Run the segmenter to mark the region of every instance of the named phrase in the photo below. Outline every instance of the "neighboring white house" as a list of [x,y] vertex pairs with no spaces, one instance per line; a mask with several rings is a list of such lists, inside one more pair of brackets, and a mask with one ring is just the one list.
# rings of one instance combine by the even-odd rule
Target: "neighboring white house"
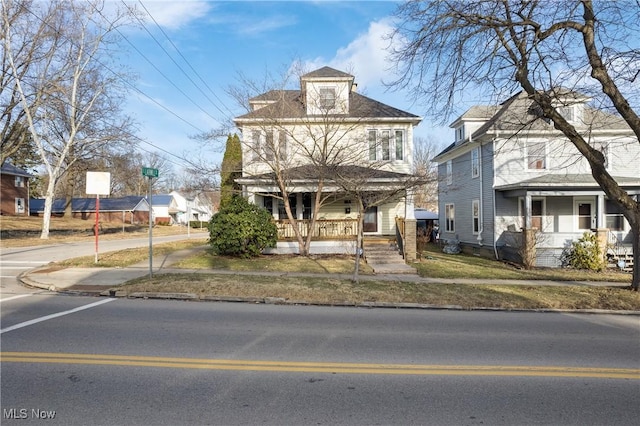
[[[407,178],[413,171],[413,128],[421,121],[420,117],[392,107],[357,93],[354,76],[326,66],[300,77],[300,90],[274,90],[250,99],[252,111],[234,119],[242,135],[243,154],[242,177],[236,181],[242,185],[244,194],[253,202],[271,211],[279,226],[279,248],[295,251],[294,243],[282,241],[292,237],[283,201],[278,199],[279,189],[275,181],[274,163],[288,176],[289,201],[296,219],[303,223],[310,221],[322,167],[312,162],[323,143],[322,138],[331,139],[327,145],[335,157],[345,158],[341,172],[370,176],[367,189],[374,191],[392,187]],[[322,205],[317,218],[317,229],[309,230],[316,237],[310,251],[345,251],[345,240],[353,239],[359,214],[354,203],[330,181],[326,181],[321,194],[330,196],[330,201]],[[403,196],[384,205],[370,207],[364,213],[364,235],[396,236],[396,217],[415,221],[411,194]]]
[[175,216],[176,223],[181,224],[185,224],[192,221],[198,221],[207,222],[210,220],[213,213],[213,206],[207,196],[203,194],[197,194],[195,197],[189,198],[176,191],[172,191],[170,194],[173,198],[176,204],[177,212]]
[[[438,163],[439,187],[440,236],[442,240],[456,240],[468,249],[477,252],[489,250],[499,258],[517,259],[523,229],[536,229],[536,266],[559,266],[562,250],[589,230],[598,230],[600,235],[608,235],[608,243],[618,248],[627,261],[631,260],[630,227],[626,220],[593,179],[588,163],[562,133],[555,130],[552,123],[542,117],[539,109],[525,93],[519,93],[497,106],[474,106],[451,124],[455,134],[454,142],[433,159]],[[604,155],[608,171],[629,195],[640,197],[640,143],[622,118],[588,106],[589,98],[566,90],[560,113],[596,148]]]

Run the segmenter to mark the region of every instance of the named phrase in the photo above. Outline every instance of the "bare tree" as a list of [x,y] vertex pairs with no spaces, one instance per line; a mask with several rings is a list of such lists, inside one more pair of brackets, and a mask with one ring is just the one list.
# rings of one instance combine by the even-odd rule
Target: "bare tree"
[[[2,0],[2,35],[4,50],[13,78],[12,82],[32,138],[39,152],[48,177],[41,239],[48,238],[52,203],[58,181],[74,163],[107,143],[113,143],[129,131],[130,121],[121,114],[118,96],[122,89],[118,82],[125,79],[112,68],[108,49],[116,42],[115,31],[120,26],[128,24],[129,15],[117,12],[107,18],[102,12],[104,2],[96,0],[85,2],[65,1],[37,2]],[[13,10],[26,11],[17,20],[11,20]],[[28,38],[35,47],[25,51],[23,41]],[[28,71],[24,71],[24,62],[29,62]],[[38,55],[25,55],[33,50]]]
[[421,177],[424,182],[419,188],[415,188],[414,202],[415,208],[422,208],[430,210],[437,210],[438,206],[437,195],[437,168],[432,160],[442,147],[433,137],[416,137],[414,141],[413,162],[415,175]]
[[590,134],[578,130],[562,116],[559,110],[562,106],[557,88],[565,87],[588,95],[603,108],[610,108],[622,117],[640,142],[640,119],[637,108],[640,97],[639,73],[640,52],[636,41],[640,39],[640,5],[633,1],[608,2],[587,0],[555,2],[493,0],[463,2],[451,1],[409,1],[400,6],[397,12],[399,22],[393,36],[401,45],[391,53],[398,64],[399,78],[391,85],[411,89],[415,97],[425,100],[432,116],[445,120],[454,109],[462,92],[485,93],[498,97],[519,87],[538,105],[544,118],[548,120],[571,141],[588,162],[594,179],[612,202],[616,204],[630,224],[633,235],[634,266],[632,288],[637,291],[640,284],[640,202],[622,188],[606,169],[604,155],[589,144]]

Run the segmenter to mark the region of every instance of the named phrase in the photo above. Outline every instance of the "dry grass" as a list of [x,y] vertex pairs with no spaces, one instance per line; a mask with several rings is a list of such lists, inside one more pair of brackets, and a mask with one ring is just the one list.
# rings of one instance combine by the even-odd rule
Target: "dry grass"
[[[19,247],[43,245],[65,242],[73,242],[92,241],[96,238],[93,233],[94,221],[88,220],[53,217],[51,218],[49,239],[43,240],[39,238],[42,227],[42,218],[34,217],[20,217],[0,216],[0,229],[4,233],[0,242],[0,247],[6,248],[11,247]],[[128,238],[136,238],[148,236],[148,225],[135,226],[126,224],[123,231],[122,224],[101,223],[100,240],[121,239],[124,235]],[[186,227],[178,226],[154,226],[153,235],[157,236],[183,234],[187,233]],[[197,229],[192,232],[199,232]]]
[[640,293],[620,288],[566,286],[561,287],[545,286],[514,286],[412,283],[392,281],[361,281],[357,283],[347,280],[324,278],[305,278],[286,276],[242,275],[198,274],[159,274],[152,279],[142,278],[117,288],[125,293],[148,292],[193,293],[202,296],[211,295],[219,297],[266,298],[282,298],[292,303],[337,304],[359,304],[365,302],[414,303],[438,306],[458,306],[464,309],[477,308],[530,309],[591,309],[640,310]]
[[435,278],[462,278],[495,279],[543,280],[566,281],[586,281],[631,282],[632,274],[611,270],[599,272],[561,268],[537,268],[530,270],[519,269],[515,266],[482,257],[463,254],[451,255],[445,254],[434,245],[428,245],[426,250],[422,254],[420,262],[415,265],[420,276]]

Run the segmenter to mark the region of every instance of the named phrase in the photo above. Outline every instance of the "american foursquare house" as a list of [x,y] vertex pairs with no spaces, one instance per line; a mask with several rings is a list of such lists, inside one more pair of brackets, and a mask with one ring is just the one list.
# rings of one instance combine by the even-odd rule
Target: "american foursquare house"
[[[443,241],[456,241],[467,251],[487,254],[503,259],[521,261],[523,231],[529,229],[535,236],[535,266],[560,267],[562,251],[587,231],[595,232],[607,250],[610,265],[617,265],[630,270],[632,255],[630,227],[626,220],[593,179],[587,162],[572,144],[544,118],[525,92],[513,96],[500,105],[473,106],[450,125],[455,131],[455,140],[433,159],[438,165],[438,184],[440,236]],[[640,198],[640,144],[626,123],[619,117],[589,106],[587,97],[565,89],[560,113],[582,133],[591,144],[603,153],[609,172],[630,195]]]
[[332,139],[327,146],[339,154],[351,153],[347,172],[368,176],[369,191],[376,191],[396,185],[411,175],[413,166],[413,128],[421,121],[420,117],[382,103],[358,93],[353,75],[328,67],[324,67],[300,76],[300,88],[296,90],[273,90],[250,99],[250,112],[233,120],[241,133],[243,152],[242,177],[236,181],[242,185],[244,195],[251,201],[268,209],[273,215],[279,229],[278,252],[296,252],[296,243],[292,240],[293,232],[286,213],[273,165],[276,159],[288,177],[287,191],[292,212],[297,221],[305,225],[311,220],[319,190],[324,200],[317,214],[315,230],[305,227],[303,231],[313,233],[310,253],[353,252],[359,213],[364,215],[363,235],[395,238],[397,230],[397,218],[403,219],[413,230],[413,243],[409,242],[415,257],[415,221],[412,196],[407,193],[381,204],[367,207],[364,212],[359,212],[354,200],[328,180],[319,188],[321,169],[312,163],[313,151],[323,145],[317,140],[323,138]]

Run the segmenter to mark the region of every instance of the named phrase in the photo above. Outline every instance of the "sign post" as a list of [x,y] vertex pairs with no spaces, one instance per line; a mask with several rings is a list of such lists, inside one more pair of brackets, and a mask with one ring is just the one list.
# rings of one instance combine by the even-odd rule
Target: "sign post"
[[142,167],[142,176],[148,178],[148,195],[147,197],[149,205],[149,278],[151,279],[153,274],[152,270],[153,266],[153,262],[152,255],[153,257],[152,240],[152,232],[154,219],[153,214],[152,191],[152,179],[159,177],[158,169],[154,168]]
[[96,194],[95,226],[94,228],[95,242],[95,257],[94,262],[98,264],[99,240],[99,195],[110,195],[110,172],[86,172],[86,194]]

